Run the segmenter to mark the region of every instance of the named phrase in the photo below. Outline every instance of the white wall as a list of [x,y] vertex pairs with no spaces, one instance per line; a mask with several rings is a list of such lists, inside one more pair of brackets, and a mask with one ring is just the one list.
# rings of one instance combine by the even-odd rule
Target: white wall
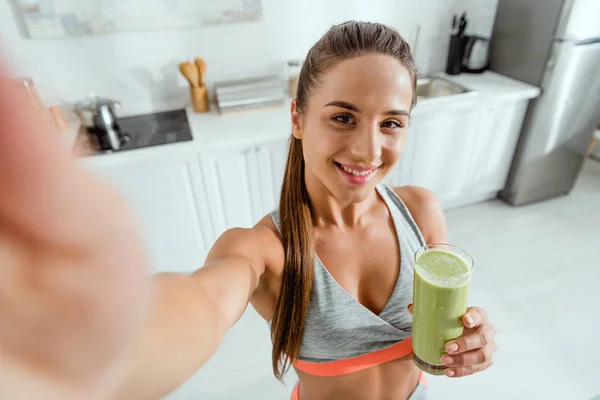
[[91,92],[123,101],[125,109],[159,109],[179,106],[187,103],[186,81],[178,74],[177,63],[198,56],[204,57],[208,65],[207,79],[209,83],[218,80],[270,73],[282,73],[285,59],[303,57],[314,42],[333,24],[353,19],[383,22],[396,28],[408,39],[418,23],[421,28],[416,51],[417,64],[421,72],[444,69],[452,14],[467,10],[470,21],[467,33],[490,35],[497,4],[497,0],[342,0],[263,0],[264,20],[259,22],[214,26],[195,29],[137,33],[127,33],[75,39],[47,40],[23,39],[10,5],[14,0],[0,1],[0,44],[10,66],[20,74],[32,77],[43,100],[48,103],[78,101]]

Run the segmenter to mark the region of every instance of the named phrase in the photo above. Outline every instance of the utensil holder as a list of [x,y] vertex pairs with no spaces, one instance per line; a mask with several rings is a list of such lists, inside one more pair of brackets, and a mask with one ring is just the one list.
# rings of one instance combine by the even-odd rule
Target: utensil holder
[[193,108],[196,113],[201,113],[210,111],[210,109],[207,89],[205,85],[201,87],[191,87],[191,94],[192,104]]

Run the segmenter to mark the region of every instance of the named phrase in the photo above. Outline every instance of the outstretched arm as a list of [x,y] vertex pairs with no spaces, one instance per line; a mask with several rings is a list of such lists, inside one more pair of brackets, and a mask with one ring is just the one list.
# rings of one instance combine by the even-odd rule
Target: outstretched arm
[[242,314],[266,266],[261,251],[270,246],[273,235],[263,228],[229,231],[220,238],[211,251],[204,267],[192,275],[170,274],[150,275],[143,245],[127,204],[112,187],[93,174],[78,167],[60,139],[60,133],[46,123],[16,83],[9,78],[0,65],[0,386],[3,398],[18,399],[102,400],[110,398],[137,399],[155,399],[171,391],[205,363],[218,346],[224,333]]
[[150,324],[139,347],[129,374],[115,399],[156,399],[172,391],[186,380],[204,364],[216,351],[225,333],[243,314],[265,268],[265,261],[259,250],[269,246],[275,236],[267,229],[258,227],[251,229],[236,229],[228,231],[217,241],[209,254],[206,265],[190,276],[179,274],[160,274],[155,277],[157,295]]

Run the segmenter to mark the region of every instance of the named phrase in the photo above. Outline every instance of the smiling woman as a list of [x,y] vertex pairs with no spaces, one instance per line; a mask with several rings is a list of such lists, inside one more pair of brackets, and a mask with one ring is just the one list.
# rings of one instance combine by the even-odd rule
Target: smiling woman
[[[327,390],[315,376],[321,375],[305,363],[313,361],[326,362],[367,355],[364,349],[379,350],[389,347],[389,342],[381,341],[373,321],[371,337],[346,342],[347,349],[334,353],[335,344],[323,342],[311,351],[306,342],[314,343],[317,337],[340,337],[340,330],[354,334],[365,328],[363,320],[351,326],[336,320],[332,302],[341,301],[333,296],[325,305],[310,295],[337,286],[319,278],[319,271],[327,270],[342,287],[362,304],[380,312],[388,302],[397,287],[409,284],[400,280],[400,269],[409,267],[400,263],[395,229],[390,226],[390,214],[384,194],[377,195],[375,188],[396,164],[402,154],[410,112],[415,103],[416,73],[408,45],[395,31],[382,25],[350,22],[332,28],[310,51],[300,77],[297,99],[292,104],[292,139],[278,214],[273,215],[282,237],[286,255],[281,286],[272,324],[273,352],[273,366],[277,376],[281,376],[288,362],[296,360],[295,366],[302,383],[302,398],[348,397],[357,390],[369,374],[377,373],[377,363],[354,376],[355,383],[330,380]],[[374,217],[379,214],[386,229],[379,230],[380,242],[376,246],[372,239],[365,242],[390,255],[378,263],[364,251],[345,253],[356,256],[352,262],[342,263],[342,254],[332,250],[340,247],[336,241],[358,244],[362,236],[375,227],[365,222]],[[414,388],[418,374],[409,362],[404,364],[396,362],[396,373],[407,376],[403,384],[394,383],[395,388],[385,390],[401,398],[407,396]],[[380,382],[365,389],[364,395],[383,390]],[[318,308],[328,310],[331,320],[321,320]],[[353,307],[352,301],[338,318],[347,318]],[[418,243],[423,240],[409,230],[403,231]],[[391,333],[399,342],[408,338],[396,331]],[[332,230],[338,230],[336,240],[329,235]],[[356,354],[355,346],[363,348],[362,354]],[[398,217],[401,226],[406,217]],[[366,272],[375,267],[374,274]],[[399,308],[395,318],[402,315]],[[326,260],[327,269],[321,261]],[[315,249],[319,255],[315,260]]]
[[[334,122],[338,122],[332,127],[349,131],[357,128],[359,123],[364,124],[365,117],[369,117],[356,106],[350,103],[343,101],[333,101],[326,104],[324,107],[332,107],[335,109],[345,109],[353,113],[344,112],[337,113],[329,118]],[[342,175],[352,184],[360,185],[366,184],[377,171],[381,165],[358,165],[354,164],[350,165],[334,161],[335,165],[342,171]],[[399,133],[407,124],[407,120],[410,115],[409,111],[396,109],[383,112],[378,118],[388,116],[397,117],[394,119],[387,119],[379,124],[379,129],[390,134]],[[374,63],[378,61],[372,57],[365,57],[364,61]],[[363,117],[359,120],[355,115]]]
[[[7,354],[12,361],[0,364],[0,383],[7,398],[35,398],[54,389],[58,399],[154,399],[167,395],[205,364],[216,351],[228,329],[236,323],[250,303],[270,325],[273,345],[272,364],[275,376],[280,379],[292,365],[301,379],[293,394],[302,400],[357,399],[425,399],[424,379],[410,357],[412,320],[408,307],[412,299],[414,269],[412,255],[425,244],[446,242],[445,218],[438,200],[430,191],[415,187],[389,187],[381,183],[403,155],[410,114],[415,104],[416,72],[408,45],[394,29],[378,24],[351,21],[331,28],[310,50],[299,77],[298,94],[291,107],[292,135],[279,206],[250,229],[230,229],[212,247],[203,267],[191,275],[169,273],[147,277],[145,254],[123,201],[88,172],[79,170],[49,139],[53,135],[39,135],[43,121],[34,119],[14,90],[0,90],[0,154],[0,171],[12,171],[0,183],[0,272],[5,272],[0,282],[0,354]],[[448,345],[446,376],[458,377],[478,372],[492,364],[494,330],[482,309],[471,308],[463,318],[467,334]],[[45,198],[45,207],[39,207],[39,198]]]
[[[398,160],[406,138],[406,133],[410,112],[416,99],[414,92],[416,75],[408,47],[396,33],[397,41],[394,48],[391,37],[370,42],[368,46],[354,48],[351,39],[343,47],[341,38],[317,44],[309,55],[312,59],[301,78],[298,97],[292,107],[292,119],[294,126],[294,138],[301,141],[308,173],[324,173],[321,163],[328,157],[330,165],[359,172],[371,171],[370,175],[384,177]],[[327,69],[320,70],[321,64],[333,64],[334,60],[338,61]],[[337,45],[338,49],[323,49],[318,46]],[[395,32],[387,28],[381,33],[390,35]],[[361,158],[360,163],[352,162],[351,158]],[[310,91],[310,104],[306,99]],[[324,175],[320,179],[329,180]],[[304,125],[300,130],[301,119]],[[343,34],[342,26],[339,33]]]

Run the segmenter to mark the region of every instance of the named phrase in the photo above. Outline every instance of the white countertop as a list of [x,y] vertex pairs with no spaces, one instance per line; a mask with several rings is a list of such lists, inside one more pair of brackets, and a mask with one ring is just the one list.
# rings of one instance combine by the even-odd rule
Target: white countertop
[[[119,165],[125,163],[140,161],[198,150],[207,150],[214,146],[232,144],[241,145],[245,143],[261,142],[286,138],[291,134],[290,111],[290,101],[289,98],[284,106],[270,109],[252,110],[233,115],[221,116],[216,110],[216,106],[211,104],[211,113],[197,114],[190,108],[186,109],[193,137],[193,141],[151,147],[117,153],[85,157],[85,163],[95,165]],[[473,102],[481,103],[486,100],[502,101],[531,99],[537,97],[540,92],[539,88],[486,70],[483,74],[464,74],[453,76],[442,74],[433,74],[447,79],[474,91],[460,99],[452,97],[443,97],[423,100],[419,102],[413,111],[414,116],[437,111],[435,110],[469,106]],[[72,124],[65,134],[67,144],[72,147],[80,127]]]
[[498,100],[523,99],[530,99],[538,96],[542,92],[538,87],[489,71],[479,74],[471,74],[449,75],[444,73],[436,74],[436,76],[440,76],[473,90],[477,91],[479,98],[493,97]]

